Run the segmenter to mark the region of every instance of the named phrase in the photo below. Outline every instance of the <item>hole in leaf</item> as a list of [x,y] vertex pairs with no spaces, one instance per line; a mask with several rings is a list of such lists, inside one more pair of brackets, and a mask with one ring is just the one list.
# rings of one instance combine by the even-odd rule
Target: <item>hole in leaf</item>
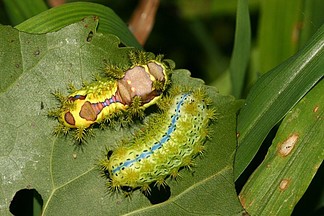
[[9,209],[12,214],[16,216],[29,216],[40,215],[43,204],[43,200],[40,194],[34,189],[23,189],[16,192],[16,193],[12,200],[10,204]]
[[111,156],[113,153],[112,149],[111,151],[110,149],[107,154],[107,159],[109,160]]
[[87,42],[91,42],[92,39],[94,34],[92,31],[90,31],[86,40]]
[[151,203],[152,204],[158,204],[163,202],[169,199],[171,195],[170,187],[168,185],[164,185],[159,187],[153,183],[150,186],[151,190],[150,193],[143,193],[149,200]]
[[119,48],[127,47],[125,44],[121,43],[119,43],[118,45],[118,49]]
[[130,192],[133,191],[133,188],[128,186],[122,186],[121,189],[126,192]]

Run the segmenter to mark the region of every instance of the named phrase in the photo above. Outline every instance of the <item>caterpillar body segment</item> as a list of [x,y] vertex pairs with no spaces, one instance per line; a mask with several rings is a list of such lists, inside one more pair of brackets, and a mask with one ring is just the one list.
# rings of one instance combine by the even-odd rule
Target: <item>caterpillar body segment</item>
[[[60,124],[56,129],[55,133],[63,132],[65,135],[70,130],[76,129],[76,140],[83,140],[83,136],[92,125],[96,123],[100,124],[106,122],[117,121],[123,124],[132,121],[134,116],[143,117],[146,108],[156,103],[162,96],[169,82],[168,77],[170,69],[167,65],[163,63],[161,56],[154,58],[150,55],[146,56],[145,52],[140,51],[136,54],[130,54],[131,58],[132,66],[122,72],[118,67],[111,65],[106,67],[106,77],[98,77],[97,80],[85,85],[80,90],[74,90],[71,94],[66,97],[56,94],[61,103],[60,107],[55,110],[50,112],[50,115],[55,117],[59,120]],[[117,71],[119,72],[117,77],[111,75]]]
[[214,111],[208,108],[208,104],[199,96],[200,92],[186,92],[177,95],[172,99],[168,109],[164,109],[162,113],[153,115],[146,123],[142,129],[136,133],[134,137],[123,142],[124,144],[112,151],[108,151],[107,158],[100,161],[100,166],[103,171],[108,174],[108,188],[112,191],[116,191],[121,190],[127,193],[127,194],[138,188],[145,192],[150,190],[149,185],[155,182],[159,186],[165,184],[165,179],[170,176],[176,178],[181,167],[191,167],[195,157],[204,151],[204,144],[209,134],[209,126],[210,122],[214,117]]
[[165,66],[161,63],[155,61],[151,61],[146,65],[136,65],[126,71],[124,77],[118,81],[118,89],[117,94],[120,98],[122,102],[128,105],[132,103],[134,97],[136,96],[140,97],[143,107],[147,107],[155,103],[160,97],[162,93],[165,89],[168,82],[168,77]]
[[115,81],[97,81],[81,89],[76,91],[68,96],[66,100],[61,109],[61,113],[59,117],[59,121],[65,126],[71,128],[86,128],[90,127],[93,123],[100,123],[103,119],[107,117],[117,110],[125,110],[127,107],[123,104],[116,98],[115,94],[117,90],[117,85]]

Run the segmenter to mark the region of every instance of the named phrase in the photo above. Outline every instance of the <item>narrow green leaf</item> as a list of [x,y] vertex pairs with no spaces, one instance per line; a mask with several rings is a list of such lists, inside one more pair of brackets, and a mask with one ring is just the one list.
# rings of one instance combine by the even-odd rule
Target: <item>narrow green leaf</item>
[[295,55],[277,67],[267,73],[259,79],[251,90],[247,98],[246,103],[243,107],[238,117],[238,141],[239,145],[235,161],[234,172],[235,179],[237,179],[250,162],[258,150],[263,141],[273,126],[279,122],[286,114],[309,90],[319,80],[324,76],[324,24],[317,32],[303,49]]
[[324,9],[324,5],[322,0],[310,0],[308,1],[304,1],[304,4],[302,18],[301,22],[297,24],[295,29],[296,31],[297,37],[300,37],[299,42],[299,47],[302,47],[307,41],[316,31],[324,22],[324,18],[323,13]]
[[40,216],[42,212],[42,204],[44,203],[39,202],[41,201],[37,199],[36,196],[36,192],[32,195],[34,196],[33,199],[33,216]]
[[236,98],[240,98],[242,92],[244,81],[245,75],[249,61],[250,55],[251,33],[249,13],[248,2],[247,0],[239,0],[237,4],[237,12],[236,23],[235,40],[234,47],[229,69],[230,70],[232,85],[232,93]]
[[[19,43],[17,43],[19,40],[19,35],[17,34],[13,34],[13,30],[10,30],[6,31],[1,31],[0,34],[1,41],[0,46],[0,50],[1,72],[0,93],[4,91],[9,86],[23,73],[23,68],[22,55],[20,52],[21,47]],[[1,62],[9,62],[12,64],[8,65],[5,65]],[[12,50],[9,52],[5,50],[7,50]]]
[[[236,146],[236,113],[240,104],[231,96],[222,96],[213,88],[207,87],[208,94],[211,98],[218,118],[211,126],[213,133],[210,140],[206,144],[207,149],[203,157],[195,160],[197,167],[193,168],[194,173],[184,170],[180,171],[181,177],[176,181],[167,181],[171,191],[171,196],[166,202],[153,206],[146,197],[139,191],[135,191],[131,199],[126,199],[120,194],[107,194],[107,189],[105,185],[107,178],[101,177],[96,163],[102,158],[106,147],[114,147],[120,139],[132,135],[134,128],[126,128],[117,129],[108,127],[104,130],[94,129],[95,137],[89,139],[87,144],[82,151],[75,150],[69,137],[51,135],[57,121],[47,117],[48,109],[56,107],[57,103],[51,93],[55,90],[64,91],[70,82],[79,87],[83,81],[91,81],[91,77],[102,69],[108,59],[112,63],[123,65],[129,64],[128,52],[134,48],[119,47],[119,40],[115,35],[96,33],[98,20],[91,17],[79,22],[68,26],[56,32],[38,35],[25,33],[7,26],[0,26],[1,40],[20,39],[11,41],[17,48],[14,52],[20,53],[16,58],[11,60],[0,57],[0,63],[4,68],[9,67],[18,60],[22,65],[20,74],[14,74],[14,78],[8,80],[0,95],[0,120],[2,127],[0,134],[0,146],[1,150],[0,167],[2,177],[0,187],[2,194],[0,198],[0,215],[11,215],[8,211],[9,205],[16,191],[28,186],[37,190],[44,200],[43,215],[108,215],[139,214],[148,215],[152,211],[159,211],[159,215],[164,215],[166,211],[181,214],[241,215],[242,209],[236,194],[233,177],[233,163]],[[191,78],[189,72],[185,70],[174,70],[171,79],[174,84],[194,88],[201,87],[205,84],[200,80]],[[1,56],[14,51],[7,47],[2,47]],[[92,31],[92,40],[86,40]],[[139,127],[139,123],[131,126]]]
[[30,33],[38,33],[36,34],[51,32],[56,31],[67,25],[77,22],[81,20],[87,16],[98,16],[100,20],[100,24],[98,27],[98,32],[113,34],[119,37],[122,43],[127,46],[132,46],[138,48],[142,48],[138,42],[133,35],[129,30],[124,22],[109,8],[100,4],[93,3],[87,2],[76,2],[74,3],[68,3],[51,9],[37,15],[16,26],[18,30]]
[[[195,0],[176,0],[178,1],[174,1],[177,3],[178,7],[181,11],[183,17],[192,19],[197,17],[198,16],[209,16],[216,15],[218,16],[226,14],[226,15],[230,14],[234,15],[237,9],[237,0],[218,1],[202,0],[199,1]],[[260,0],[250,0],[248,1],[249,5],[249,8],[253,10],[257,10]]]
[[291,215],[294,207],[305,192],[310,183],[324,159],[324,93],[324,80],[322,80],[289,112],[283,121],[271,146],[265,159],[262,163],[252,175],[244,187],[240,194],[241,201],[248,213],[252,215]]
[[259,33],[258,39],[259,53],[259,68],[258,72],[262,74],[266,72],[281,63],[289,57],[293,55],[297,50],[299,45],[298,36],[298,32],[296,35],[296,29],[300,23],[300,18],[303,4],[304,0],[288,0],[284,1],[280,0],[269,0],[265,1],[261,1],[261,9],[260,13],[261,15]]
[[3,2],[6,9],[6,11],[10,19],[12,25],[16,25],[48,9],[48,8],[44,0],[4,0]]

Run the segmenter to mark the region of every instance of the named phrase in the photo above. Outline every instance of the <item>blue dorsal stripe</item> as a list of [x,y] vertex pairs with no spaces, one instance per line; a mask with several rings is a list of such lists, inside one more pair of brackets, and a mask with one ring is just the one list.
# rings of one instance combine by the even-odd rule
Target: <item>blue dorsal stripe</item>
[[93,106],[97,106],[97,104],[101,104],[103,106],[102,109],[99,110],[98,108],[96,113],[97,115],[100,114],[103,109],[104,108],[114,103],[118,103],[120,101],[116,100],[115,96],[113,96],[110,98],[105,99],[103,102],[92,103],[91,105]]
[[110,104],[117,103],[120,101],[116,100],[115,96],[110,97],[112,98],[108,98],[104,101],[102,102],[98,102],[100,103],[104,106],[102,107],[106,107],[110,105]]
[[145,152],[143,152],[138,156],[134,159],[125,161],[122,165],[119,166],[112,170],[112,173],[115,174],[115,173],[120,171],[123,167],[129,167],[133,165],[136,162],[146,158],[150,156],[157,150],[161,148],[170,138],[173,132],[175,131],[177,122],[180,115],[180,110],[185,101],[190,94],[191,93],[186,93],[182,95],[179,102],[176,107],[175,112],[171,120],[171,122],[165,135],[151,147],[149,151]]

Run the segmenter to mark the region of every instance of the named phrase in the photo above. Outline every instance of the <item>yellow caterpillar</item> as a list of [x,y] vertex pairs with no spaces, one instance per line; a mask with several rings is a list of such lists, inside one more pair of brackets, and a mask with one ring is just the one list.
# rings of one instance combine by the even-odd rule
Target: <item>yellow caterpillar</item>
[[117,69],[109,65],[107,73],[110,77],[106,78],[101,78],[89,84],[65,97],[58,93],[54,95],[60,100],[61,104],[59,108],[50,112],[50,115],[55,117],[59,120],[60,124],[56,129],[57,133],[62,132],[66,134],[71,129],[76,129],[75,138],[78,141],[83,141],[87,130],[95,123],[110,122],[119,116],[118,122],[131,121],[132,117],[136,115],[142,117],[144,109],[153,104],[160,98],[168,83],[168,75],[169,69],[163,62],[160,56],[148,59],[144,52],[140,52],[141,58],[135,56],[132,59],[133,65],[128,69],[124,71],[118,71],[119,73],[114,78],[112,73]]

